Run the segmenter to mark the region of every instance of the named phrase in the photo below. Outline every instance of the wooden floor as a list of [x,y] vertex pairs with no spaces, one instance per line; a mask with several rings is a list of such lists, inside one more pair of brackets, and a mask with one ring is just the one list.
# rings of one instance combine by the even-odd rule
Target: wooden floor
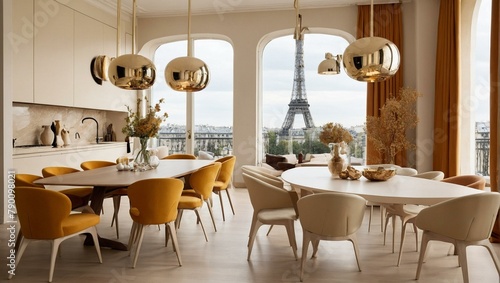
[[[126,251],[102,249],[103,264],[98,263],[94,248],[82,246],[83,236],[63,241],[61,256],[57,259],[53,282],[148,282],[298,282],[299,261],[295,261],[283,227],[275,227],[270,235],[266,237],[267,227],[262,227],[258,234],[250,262],[246,260],[248,234],[252,211],[246,189],[231,190],[235,204],[236,216],[226,210],[226,222],[222,221],[218,197],[214,198],[214,209],[218,231],[214,232],[206,207],[201,211],[210,242],[205,242],[200,226],[196,224],[194,213],[186,210],[178,234],[183,266],[179,267],[171,245],[164,247],[164,225],[159,232],[156,226],[148,227],[136,269],[131,269],[131,259]],[[369,209],[358,235],[362,272],[358,272],[352,246],[349,242],[321,242],[318,257],[312,260],[308,258],[304,282],[414,282],[418,256],[415,250],[414,232],[408,232],[401,267],[396,267],[397,253],[392,254],[390,244],[383,246],[383,235],[380,231],[379,213],[376,208],[371,233],[367,231]],[[457,257],[447,255],[450,245],[432,241],[419,282],[463,282],[461,271],[457,264]],[[28,247],[11,282],[46,282],[48,278],[50,244],[44,242],[35,242]],[[469,247],[468,252],[470,282],[499,282],[499,276],[485,248]],[[103,237],[116,238],[114,227],[110,227],[112,208],[112,200],[105,200],[105,212],[97,229]],[[128,201],[124,199],[120,212],[120,241],[127,243],[131,222],[128,212]],[[6,229],[10,224],[2,224],[0,228],[0,250],[3,275],[0,281],[5,282],[7,277],[5,265],[8,253]],[[302,244],[302,235],[300,223],[296,222],[296,233],[300,257]],[[496,251],[500,254],[500,244],[494,244]],[[397,238],[401,234],[397,225]]]

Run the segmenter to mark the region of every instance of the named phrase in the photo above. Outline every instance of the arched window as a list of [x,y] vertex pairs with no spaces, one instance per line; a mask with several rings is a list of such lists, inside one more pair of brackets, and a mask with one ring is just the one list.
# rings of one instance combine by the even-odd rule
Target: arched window
[[[215,156],[227,155],[232,153],[233,99],[233,48],[227,41],[215,39],[198,39],[193,41],[194,56],[202,60],[208,65],[210,73],[210,81],[208,86],[200,92],[192,93],[191,98],[188,93],[174,91],[164,83],[155,83],[152,89],[152,100],[157,101],[162,98],[166,99],[164,107],[169,116],[159,133],[158,146],[169,146],[169,153],[186,152],[198,155],[198,151],[206,151],[211,153]],[[163,66],[157,69],[157,80],[164,80],[164,68],[174,58],[186,56],[186,50],[187,40],[162,44],[155,52],[154,60],[155,66]],[[187,146],[190,138],[194,138],[194,147],[191,151]],[[194,125],[194,131],[189,130],[191,124]]]

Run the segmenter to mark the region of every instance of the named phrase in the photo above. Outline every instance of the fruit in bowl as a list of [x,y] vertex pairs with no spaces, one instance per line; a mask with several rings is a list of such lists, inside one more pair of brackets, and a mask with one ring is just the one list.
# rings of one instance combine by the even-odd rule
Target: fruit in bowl
[[382,167],[377,167],[379,168],[365,168],[362,173],[363,176],[369,180],[374,181],[384,181],[388,180],[394,176],[397,170],[393,169],[386,169]]

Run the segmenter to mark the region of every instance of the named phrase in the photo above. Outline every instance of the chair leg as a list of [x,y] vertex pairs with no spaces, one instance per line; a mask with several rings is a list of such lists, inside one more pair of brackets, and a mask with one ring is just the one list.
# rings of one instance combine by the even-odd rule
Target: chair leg
[[270,225],[270,226],[266,235],[267,237],[269,235],[271,231],[274,226],[275,225]]
[[355,256],[357,263],[358,269],[360,272],[362,271],[359,259],[359,251],[357,243],[357,238],[355,234],[353,235],[352,235],[350,240],[353,245],[354,250],[355,254]]
[[166,230],[168,230],[170,235],[172,239],[173,247],[176,254],[178,260],[179,266],[182,266],[182,262],[180,253],[180,249],[179,249],[177,236],[175,227],[174,222],[170,222],[166,223]]
[[132,251],[132,248],[136,240],[137,236],[137,225],[139,225],[135,222],[133,222],[130,234],[128,245],[128,249],[129,253],[128,255],[130,256]]
[[201,226],[202,230],[203,231],[206,242],[208,242],[208,238],[202,221],[199,213],[199,209],[196,209],[194,210],[197,217]]
[[298,260],[297,251],[296,236],[295,238],[294,225],[293,220],[291,220],[290,223],[289,223],[285,225],[287,232],[289,240],[290,245],[292,248],[294,255],[295,259]]
[[406,226],[408,222],[404,222],[403,224],[402,222],[401,235],[400,247],[398,259],[397,266],[401,266],[400,265],[402,254],[406,231]]
[[134,256],[133,263],[132,267],[135,268],[137,261],[139,253],[142,243],[144,235],[144,225],[138,224],[137,225],[138,234],[137,244],[134,252],[135,252]]
[[230,205],[233,215],[235,215],[235,213],[231,197],[229,192],[229,188],[225,190],[229,201]]
[[469,281],[468,275],[467,260],[466,248],[467,246],[465,243],[461,242],[457,242],[455,246],[458,251],[458,255],[459,265],[460,265],[462,270],[463,278],[464,283],[468,283]]
[[[20,261],[26,249],[26,248],[32,240],[24,238],[23,237],[20,241],[19,247],[17,251],[16,252],[16,268],[20,267],[19,266]],[[10,279],[14,276],[13,275],[12,273],[9,273],[8,279]]]
[[51,252],[50,265],[49,274],[49,278],[48,282],[52,282],[55,266],[55,262],[57,257],[58,249],[61,242],[62,242],[61,239],[56,239],[51,241],[52,248]]
[[259,220],[254,220],[253,222],[252,220],[252,225],[249,239],[248,243],[247,247],[248,245],[247,261],[251,260],[250,259],[251,254],[252,250],[256,235],[258,230],[262,224]]
[[369,220],[368,227],[368,232],[370,232],[371,228],[372,217],[373,211],[373,207],[375,206],[371,205],[370,206]]
[[102,263],[102,258],[99,241],[98,238],[97,229],[95,226],[90,228],[90,233],[92,237],[95,244],[94,245],[96,249],[96,251],[99,261],[99,263]]
[[491,257],[496,267],[498,273],[500,274],[500,262],[493,247],[489,241],[490,240],[484,240],[479,244],[486,248],[490,254]]
[[[215,222],[212,208],[209,202],[209,200],[205,201],[207,202],[207,206],[209,211],[209,213],[211,217],[212,222],[215,232],[217,232],[217,230]],[[201,218],[200,221],[201,223]]]
[[426,232],[424,232],[422,236],[420,252],[416,274],[415,280],[418,280],[419,278],[422,266],[426,252],[428,243],[429,242],[429,238]]
[[221,209],[222,214],[223,218],[223,221],[225,221],[225,216],[223,203],[222,196],[222,192],[220,191],[218,191],[219,198]]
[[303,277],[304,269],[307,257],[307,253],[310,240],[310,235],[308,231],[303,230],[303,243],[302,247],[301,264],[299,277],[301,282],[303,281]]

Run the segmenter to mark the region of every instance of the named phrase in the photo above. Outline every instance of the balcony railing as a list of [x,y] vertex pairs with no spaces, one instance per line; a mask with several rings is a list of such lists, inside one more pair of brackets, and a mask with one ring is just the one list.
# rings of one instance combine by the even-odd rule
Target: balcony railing
[[476,156],[475,161],[475,173],[484,176],[488,176],[490,175],[489,168],[489,159],[490,149],[489,151],[490,142],[489,138],[476,138],[475,143],[475,152]]

